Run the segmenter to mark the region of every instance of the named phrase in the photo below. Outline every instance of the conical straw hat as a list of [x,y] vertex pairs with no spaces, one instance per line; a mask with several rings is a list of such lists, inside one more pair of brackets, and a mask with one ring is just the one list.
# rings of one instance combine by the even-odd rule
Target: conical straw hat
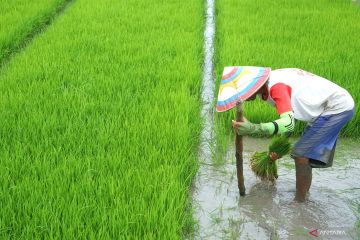
[[225,67],[223,73],[222,78],[219,89],[218,97],[218,101],[215,109],[219,112],[223,112],[228,110],[236,106],[237,102],[246,100],[259,90],[264,84],[267,80],[270,74],[271,68],[265,67],[239,66],[232,66],[228,67]]

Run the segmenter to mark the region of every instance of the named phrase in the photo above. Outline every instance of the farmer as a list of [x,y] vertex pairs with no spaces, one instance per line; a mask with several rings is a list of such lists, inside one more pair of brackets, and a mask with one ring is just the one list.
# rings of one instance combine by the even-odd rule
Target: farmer
[[[257,88],[251,87],[247,93],[248,96],[246,100],[253,100],[260,94],[261,99],[268,102],[276,108],[280,118],[274,121],[266,123],[255,124],[248,121],[240,122],[233,121],[232,125],[235,131],[240,135],[246,135],[259,134],[268,136],[278,134],[282,134],[289,135],[294,129],[295,119],[308,123],[302,136],[294,145],[291,154],[295,161],[296,171],[296,191],[295,200],[300,202],[305,201],[306,195],[310,188],[312,179],[312,168],[324,168],[332,166],[336,143],[339,134],[342,128],[352,117],[354,113],[354,102],[350,94],[344,89],[326,79],[300,69],[293,68],[273,70],[272,72],[269,68],[264,68],[263,75],[258,75],[256,84]],[[270,153],[269,156],[274,161],[279,158],[276,153]],[[229,68],[226,75],[225,77],[229,77]]]

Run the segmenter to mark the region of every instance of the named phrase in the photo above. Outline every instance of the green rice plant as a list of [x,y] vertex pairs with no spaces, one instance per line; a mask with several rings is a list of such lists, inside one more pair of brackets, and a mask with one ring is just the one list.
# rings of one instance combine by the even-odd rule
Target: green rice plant
[[26,0],[13,0],[9,1],[5,0],[1,0],[0,3],[0,66],[2,61],[15,51],[19,51],[20,49],[25,43],[27,41],[34,36],[36,32],[40,31],[43,26],[50,22],[52,18],[57,14],[55,13],[71,0],[34,0],[30,1]]
[[[359,85],[360,73],[359,61],[360,57],[360,39],[357,35],[360,31],[360,7],[351,1],[343,1],[321,0],[317,1],[305,0],[283,0],[279,1],[261,0],[224,0],[216,2],[216,44],[215,48],[216,56],[216,73],[218,85],[224,66],[267,66],[273,69],[292,67],[300,68],[324,77],[338,84],[348,90],[355,100],[355,106],[360,103]],[[275,109],[265,102],[258,99],[255,101],[244,104],[244,111],[248,119],[256,123],[273,121],[278,118]],[[356,107],[356,112],[351,122],[345,126],[341,133],[342,136],[355,137],[360,135],[360,109]],[[231,130],[231,121],[234,117],[234,110],[229,112],[216,114],[216,121],[222,131],[228,134]],[[303,132],[304,124],[297,121],[294,134],[298,136]]]
[[287,137],[283,136],[277,136],[273,137],[269,146],[269,152],[255,152],[250,160],[250,165],[253,172],[264,181],[269,181],[274,182],[278,178],[277,167],[276,161],[272,160],[269,155],[271,153],[276,153],[279,159],[290,152],[291,145]]
[[127,1],[99,0],[76,0],[20,53],[15,55],[0,72],[0,177],[0,239],[180,239],[194,228],[189,193],[197,167],[198,142],[201,129],[200,106],[200,94],[202,72],[203,32],[203,21],[204,9],[202,1],[169,1],[147,0]]

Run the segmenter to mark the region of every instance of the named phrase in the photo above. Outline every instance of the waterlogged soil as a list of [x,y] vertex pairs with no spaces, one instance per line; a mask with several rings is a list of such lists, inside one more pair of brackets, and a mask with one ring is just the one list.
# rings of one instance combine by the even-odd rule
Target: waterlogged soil
[[249,167],[249,158],[256,151],[266,151],[270,140],[266,139],[244,138],[244,172],[246,191],[246,197],[240,197],[237,186],[234,145],[229,146],[229,150],[222,164],[213,164],[210,155],[206,153],[195,181],[194,198],[194,213],[198,223],[198,229],[195,239],[315,239],[310,233],[317,235],[317,239],[358,239],[359,235],[356,229],[356,223],[358,219],[358,208],[360,201],[360,157],[359,142],[352,142],[348,140],[339,139],[333,167],[325,169],[313,169],[313,179],[309,197],[305,203],[297,203],[293,201],[295,190],[295,176],[294,161],[288,155],[278,161],[279,177],[275,184],[266,183],[256,178]]

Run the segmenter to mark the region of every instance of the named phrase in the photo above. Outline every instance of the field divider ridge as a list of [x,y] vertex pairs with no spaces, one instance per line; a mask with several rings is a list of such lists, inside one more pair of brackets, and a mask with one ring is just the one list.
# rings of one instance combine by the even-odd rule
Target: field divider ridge
[[9,46],[3,56],[0,56],[0,72],[4,67],[16,54],[20,52],[28,46],[36,36],[44,32],[53,22],[56,19],[76,0],[66,0],[58,6],[55,10],[45,14],[45,21],[40,21],[37,26],[33,28],[30,32],[28,32],[21,42],[12,46]]

